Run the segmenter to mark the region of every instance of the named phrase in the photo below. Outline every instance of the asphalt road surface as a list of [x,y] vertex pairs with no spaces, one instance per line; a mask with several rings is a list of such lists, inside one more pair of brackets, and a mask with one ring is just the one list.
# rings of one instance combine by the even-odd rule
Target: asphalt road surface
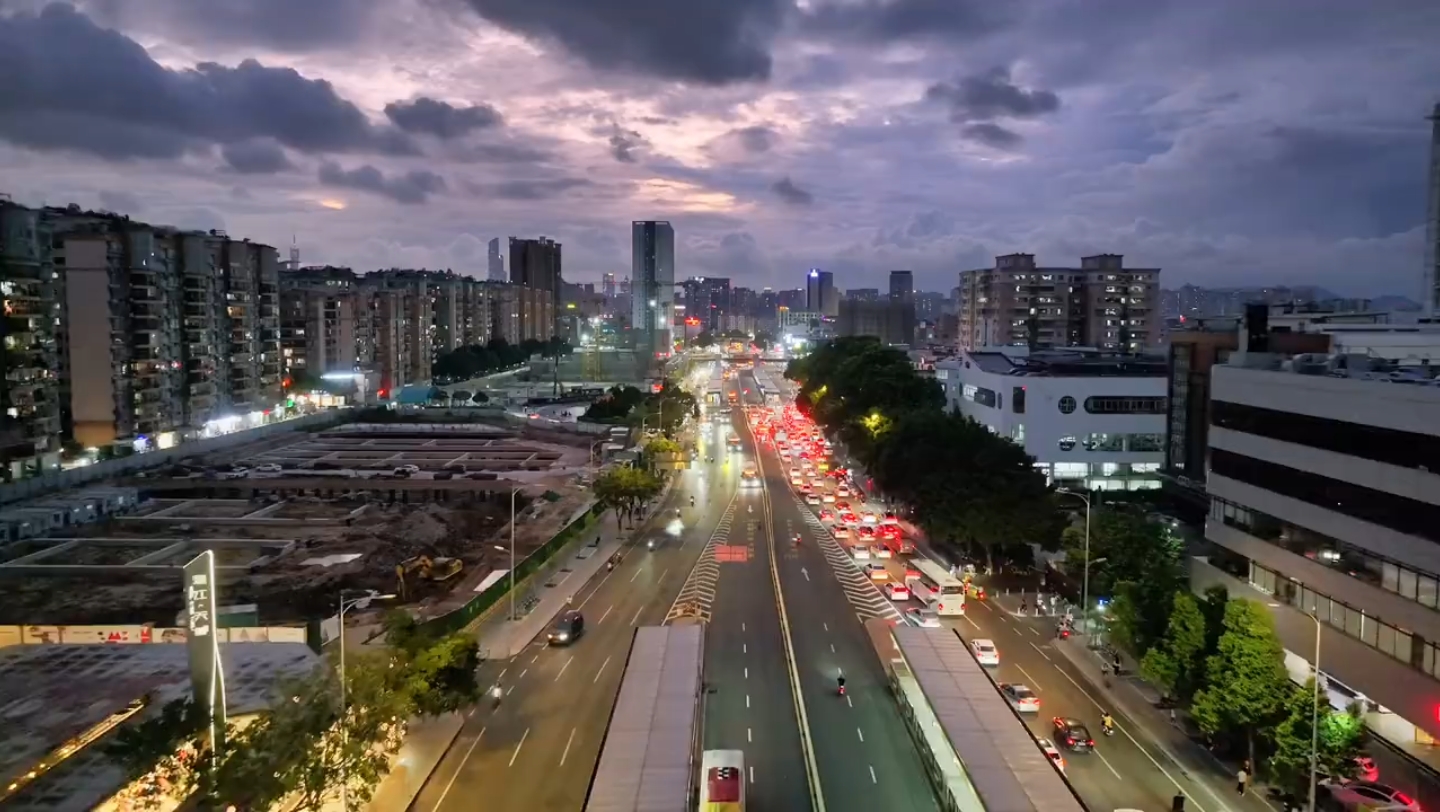
[[[767,505],[761,487],[740,490],[734,535],[721,557],[713,614],[706,636],[705,677],[708,693],[705,700],[704,749],[736,749],[745,752],[748,807],[756,811],[797,812],[812,805],[770,566],[772,547],[765,520]],[[754,449],[744,425],[743,409],[734,408],[728,428],[742,438],[742,452],[730,455],[737,469],[754,460]]]
[[[695,468],[684,473],[667,506],[658,506],[651,522],[612,572],[601,571],[594,581],[578,590],[574,602],[585,615],[586,632],[572,647],[552,648],[535,641],[514,659],[486,664],[480,674],[481,685],[501,684],[507,694],[497,708],[486,699],[476,708],[410,808],[416,812],[457,812],[479,808],[506,810],[579,810],[583,805],[618,691],[635,626],[663,624],[668,609],[733,497],[738,473],[725,467],[723,458],[710,465],[702,458]],[[674,518],[674,505],[682,505],[684,532],[652,553],[643,542]],[[689,496],[696,496],[696,507],[688,507]]]

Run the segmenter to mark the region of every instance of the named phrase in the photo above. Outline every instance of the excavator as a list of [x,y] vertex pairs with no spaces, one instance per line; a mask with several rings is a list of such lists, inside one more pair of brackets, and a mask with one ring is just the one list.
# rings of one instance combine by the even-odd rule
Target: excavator
[[402,560],[396,567],[399,594],[404,600],[407,596],[406,576],[417,572],[420,579],[438,583],[447,581],[459,575],[463,569],[463,562],[460,558],[446,557],[430,557],[423,554]]

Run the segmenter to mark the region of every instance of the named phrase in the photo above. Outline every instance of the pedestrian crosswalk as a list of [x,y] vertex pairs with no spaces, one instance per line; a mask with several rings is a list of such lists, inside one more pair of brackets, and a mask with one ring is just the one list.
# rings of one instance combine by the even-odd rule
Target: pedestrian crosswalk
[[886,598],[874,581],[856,563],[852,556],[833,537],[827,528],[797,496],[795,500],[803,521],[812,530],[821,551],[829,563],[847,598],[856,611],[862,621],[878,618],[899,620],[901,615],[892,602]]
[[711,619],[720,571],[720,563],[716,550],[728,542],[733,525],[736,502],[733,497],[702,551],[665,618],[666,624],[685,618],[698,620],[708,623]]

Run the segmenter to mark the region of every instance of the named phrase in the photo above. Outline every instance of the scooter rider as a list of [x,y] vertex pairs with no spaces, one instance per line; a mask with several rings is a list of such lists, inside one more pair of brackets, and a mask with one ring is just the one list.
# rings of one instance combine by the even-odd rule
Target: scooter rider
[[1113,734],[1114,730],[1114,722],[1113,718],[1108,711],[1102,711],[1102,730],[1106,736]]

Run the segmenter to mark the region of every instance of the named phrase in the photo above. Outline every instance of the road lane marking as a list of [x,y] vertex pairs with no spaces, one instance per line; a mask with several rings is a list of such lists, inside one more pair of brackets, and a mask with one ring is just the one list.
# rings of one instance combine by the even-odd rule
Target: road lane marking
[[509,762],[508,766],[512,768],[516,760],[531,729],[527,728],[517,746]]
[[505,694],[507,696],[514,692],[515,687],[514,683],[506,689]]
[[529,662],[532,664],[536,662],[538,659],[539,654],[537,652],[532,658]]
[[872,780],[872,784],[878,784],[878,781],[873,765],[869,765],[869,770]]
[[743,644],[742,642],[742,654],[748,654],[748,644]]
[[830,646],[832,653],[836,653],[835,645],[832,643]]
[[989,611],[994,612],[994,609],[991,608],[986,601],[981,601],[976,604]]
[[863,731],[857,727],[857,734],[861,743],[865,742],[864,741]]
[[748,680],[748,666],[744,668],[744,678]]
[[1121,775],[1101,753],[1097,750],[1093,751],[1118,780],[1123,780]]
[[643,605],[641,608],[637,609],[637,611],[633,617],[630,625],[633,626],[637,623],[640,616],[644,609]]
[[967,615],[963,615],[964,619],[968,622],[978,631],[983,632],[980,626]]
[[572,731],[568,738],[560,760],[559,765],[563,767],[565,763],[576,733],[576,728],[572,727]]
[[1045,660],[1049,661],[1050,659],[1039,646],[1032,642],[1030,644]]
[[598,683],[598,680],[610,661],[612,657],[607,657],[598,670],[592,682],[592,683]]
[[1036,679],[1031,675],[1021,666],[1017,664],[1016,666],[1018,670],[1027,677],[1030,682],[1031,687],[1039,689],[1040,685]]
[[847,705],[852,708],[853,708],[853,702],[850,696],[848,694],[846,697]]
[[746,698],[746,705],[747,709],[751,707],[751,698],[749,694],[747,694],[745,700]]
[[503,669],[497,677],[496,680],[498,682],[502,679],[508,671],[508,668]]
[[1040,632],[1033,627],[1027,627],[1030,632],[1036,636],[1040,636]]
[[806,569],[802,567],[802,573],[807,581],[808,583],[810,580],[810,578]]
[[643,570],[644,569],[638,568],[630,580],[631,584],[636,580]]
[[753,743],[753,734],[752,729],[747,727],[747,742]]
[[528,672],[528,667],[521,672],[517,678],[517,681],[523,678]]
[[754,772],[753,765],[749,765],[749,783],[754,785]]
[[829,632],[828,625],[828,623],[821,622],[823,627],[826,632]]
[[669,570],[668,566],[661,574],[658,580],[663,581],[666,574],[668,574],[668,568]]
[[613,611],[614,605],[612,604],[601,617],[597,622],[597,624],[604,621],[609,614]]
[[442,791],[431,812],[435,812],[440,809],[449,792],[453,787],[460,773],[482,738],[487,728],[483,727],[465,753],[456,769]]

